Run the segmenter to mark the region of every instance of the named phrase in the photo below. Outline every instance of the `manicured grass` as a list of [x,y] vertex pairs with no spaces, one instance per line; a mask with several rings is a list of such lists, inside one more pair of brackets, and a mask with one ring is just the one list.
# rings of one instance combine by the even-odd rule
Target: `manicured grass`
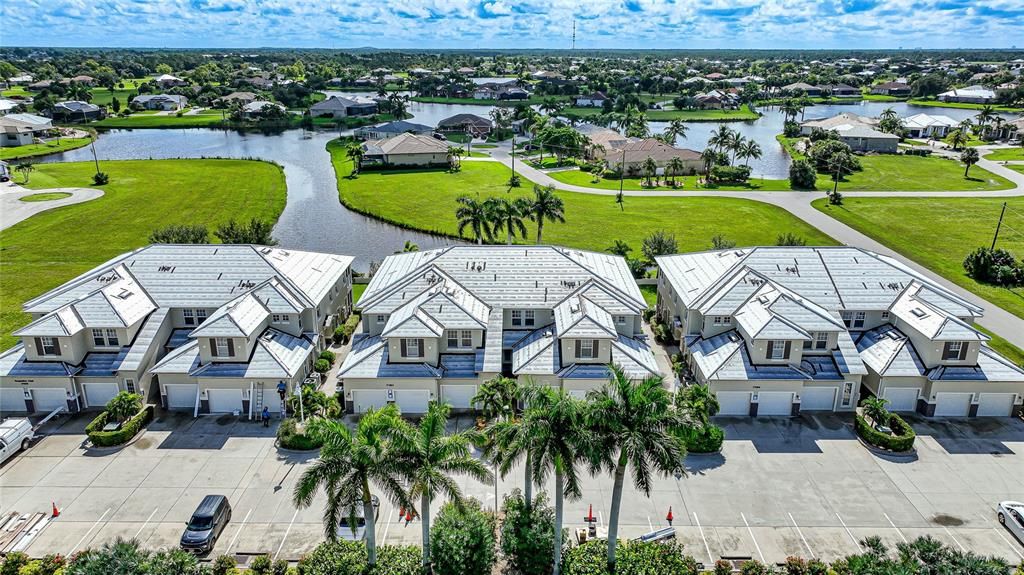
[[1024,351],[1009,342],[1003,338],[979,325],[975,323],[974,327],[992,338],[988,343],[990,347],[1019,366],[1024,367]]
[[174,114],[162,115],[138,113],[125,117],[112,116],[89,124],[98,128],[170,128],[193,127],[207,127],[225,124],[225,116],[221,110],[205,110],[195,114],[178,116]]
[[34,96],[35,93],[28,90],[23,86],[18,85],[2,91],[0,91],[0,96],[7,98],[16,97],[26,98]]
[[1009,164],[1004,167],[1006,167],[1012,170],[1022,173],[1024,173],[1024,165],[1020,164]]
[[992,150],[984,154],[984,159],[995,161],[1024,161],[1024,148],[1018,147],[1013,148],[1008,148]]
[[71,197],[71,194],[66,191],[45,191],[40,193],[32,193],[17,198],[17,202],[48,202],[52,200],[61,200],[66,197]]
[[[964,178],[964,166],[957,161],[936,157],[886,154],[858,157],[863,169],[844,178],[840,183],[839,190],[892,191],[974,191],[1008,189],[1014,187],[1011,182],[1002,177],[975,166],[970,169],[968,178]],[[831,189],[833,182],[828,175],[819,174],[817,185],[818,189]]]
[[[760,114],[745,107],[737,110],[717,110],[713,109],[703,110],[646,110],[646,118],[650,121],[663,121],[675,119],[681,119],[689,121],[746,121],[759,119]],[[570,107],[560,112],[567,117],[585,118],[601,114],[602,110],[598,108],[588,108]]]
[[91,136],[83,138],[62,138],[59,140],[42,143],[23,146],[0,148],[0,160],[14,160],[23,158],[36,157],[61,152],[78,148],[88,145],[92,140]]
[[645,301],[649,307],[655,307],[657,304],[657,286],[653,285],[643,285],[639,286],[642,293]]
[[[724,190],[769,191],[787,191],[791,189],[788,180],[779,180],[754,178],[746,185],[698,185],[697,181],[700,176],[679,176],[675,178],[678,190]],[[592,174],[578,170],[547,172],[548,176],[563,183],[594,188],[612,190],[620,190],[620,180],[603,178],[595,183]],[[660,179],[661,185],[654,188],[645,187],[646,179],[641,177],[626,177],[622,187],[626,190],[632,190],[651,189],[668,191],[674,188],[665,184],[665,178]]]
[[[231,218],[246,220],[254,216],[275,222],[285,206],[286,186],[283,171],[271,163],[241,160],[134,160],[102,162],[102,169],[110,175],[110,183],[102,187],[105,195],[94,200],[43,212],[0,232],[0,349],[6,349],[17,341],[8,334],[31,319],[20,310],[23,303],[121,253],[147,244],[147,238],[154,229],[171,224],[202,224],[211,229]],[[61,187],[89,187],[95,169],[92,162],[38,164],[27,187],[38,189]]]
[[481,143],[483,144],[475,144],[473,147],[476,149],[491,149],[499,147],[495,144]]
[[358,302],[362,295],[365,291],[369,284],[353,284],[352,289],[353,291],[352,300],[356,306],[358,306]]
[[[599,251],[605,250],[614,239],[622,239],[639,251],[642,238],[654,230],[665,229],[675,233],[681,251],[709,249],[713,235],[722,234],[742,246],[774,244],[779,234],[789,232],[805,237],[809,244],[834,245],[834,240],[781,209],[764,203],[728,198],[668,198],[646,197],[626,198],[621,210],[612,197],[558,191],[565,204],[567,224],[545,223],[544,242]],[[350,179],[351,165],[334,141],[328,144],[336,172],[342,201],[352,209],[405,227],[452,236],[458,235],[455,217],[456,198],[462,195],[511,197],[532,196],[532,184],[524,179],[522,187],[510,190],[504,184],[510,175],[507,167],[497,162],[464,162],[461,172],[451,173],[443,170],[368,172]],[[537,229],[530,224],[525,242],[532,242]]]
[[526,99],[516,100],[496,100],[468,98],[459,98],[431,97],[423,96],[410,98],[413,102],[444,104],[451,104],[470,105],[510,107],[518,104],[533,105],[539,105],[549,98],[553,98],[557,101],[564,102],[568,102],[569,98],[565,96],[532,96]]
[[863,93],[861,99],[869,101],[891,102],[904,101],[908,99],[905,97],[898,97],[886,95],[877,94]]
[[140,84],[149,81],[151,78],[140,78],[136,79],[126,79],[122,81],[124,88],[117,88],[112,92],[104,87],[97,87],[91,88],[92,97],[91,103],[102,106],[107,106],[111,104],[114,97],[118,98],[123,108],[127,107],[133,97],[137,95],[137,89]]
[[[972,109],[979,110],[983,109],[986,105],[982,104],[951,102],[944,102],[936,100],[930,100],[910,99],[907,104],[919,106],[942,107],[964,109]],[[995,111],[1016,112],[1021,110],[1020,108],[998,105],[992,106]]]
[[[1011,229],[1024,230],[1024,202],[1024,198],[883,198],[846,197],[843,206],[829,206],[824,199],[815,200],[814,207],[895,250],[959,285],[983,297],[1019,317],[1024,317],[1024,288],[1010,289],[979,283],[966,275],[962,266],[963,259],[977,247],[990,246],[1003,201],[1010,207],[1004,225]],[[1024,256],[1024,236],[1008,232],[1001,235],[997,247],[1008,249],[1019,257]]]

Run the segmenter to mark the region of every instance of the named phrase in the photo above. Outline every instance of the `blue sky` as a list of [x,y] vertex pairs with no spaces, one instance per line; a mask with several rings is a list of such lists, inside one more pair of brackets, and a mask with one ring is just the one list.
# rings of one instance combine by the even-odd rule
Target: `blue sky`
[[570,48],[572,20],[577,22],[577,48],[1007,48],[1024,37],[1024,0],[229,0],[1,0],[0,5],[0,45],[154,47],[307,47],[344,48],[368,46],[387,48]]

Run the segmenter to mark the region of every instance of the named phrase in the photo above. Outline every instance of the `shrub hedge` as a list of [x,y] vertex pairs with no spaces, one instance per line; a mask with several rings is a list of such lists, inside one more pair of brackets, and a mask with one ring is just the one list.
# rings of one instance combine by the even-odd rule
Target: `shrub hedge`
[[107,411],[102,412],[91,422],[85,427],[89,440],[94,446],[103,447],[122,445],[130,440],[148,423],[152,420],[154,409],[153,405],[146,405],[140,412],[128,420],[116,431],[102,431],[103,426],[108,422],[109,415]]
[[724,439],[724,430],[719,426],[711,424],[705,427],[693,427],[687,434],[686,438],[687,450],[692,453],[713,453],[720,450]]
[[360,313],[352,313],[346,320],[344,323],[336,328],[334,334],[334,339],[335,343],[347,343],[355,331],[361,318]]
[[314,439],[298,431],[296,418],[287,418],[279,425],[277,433],[277,437],[280,447],[286,449],[302,451],[306,451],[318,449],[322,446],[322,442]]
[[905,452],[912,449],[916,435],[912,428],[896,414],[892,414],[888,424],[893,434],[886,434],[879,431],[869,424],[863,416],[856,414],[855,427],[858,434],[863,440],[872,445],[880,448],[896,452]]
[[[696,575],[700,572],[697,560],[683,552],[683,545],[677,541],[659,542],[648,542],[620,541],[616,562],[616,575]],[[607,541],[594,539],[578,546],[570,548],[564,555],[562,566],[562,575],[604,575],[608,573],[607,564]]]

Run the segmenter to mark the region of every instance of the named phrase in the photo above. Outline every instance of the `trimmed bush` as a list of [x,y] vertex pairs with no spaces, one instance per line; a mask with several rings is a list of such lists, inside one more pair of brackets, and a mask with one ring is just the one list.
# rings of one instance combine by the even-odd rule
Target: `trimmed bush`
[[501,527],[501,538],[500,545],[503,554],[516,573],[535,575],[545,574],[551,572],[551,555],[555,534],[553,509],[547,502],[542,493],[536,498],[528,512],[524,497],[519,489],[515,489],[505,497],[503,506],[504,520]]
[[[700,571],[696,560],[683,552],[683,545],[675,541],[646,543],[631,541],[620,541],[616,563],[616,575],[697,575]],[[602,540],[592,540],[568,550],[564,556],[562,566],[562,575],[607,575],[607,542]]]
[[220,555],[214,560],[212,570],[212,575],[234,575],[237,562],[233,556],[225,555]]
[[360,314],[354,313],[348,317],[344,323],[336,328],[333,335],[334,341],[337,344],[347,343],[355,331],[361,318]]
[[876,447],[896,452],[905,452],[912,449],[916,435],[912,428],[896,414],[891,415],[888,424],[893,434],[886,434],[879,431],[869,424],[863,416],[857,413],[855,421],[855,429],[859,436],[866,442]]
[[336,541],[322,543],[299,561],[296,571],[299,575],[421,575],[421,555],[418,547],[406,546],[378,546],[377,551],[377,565],[373,570],[367,570],[367,554],[364,542],[356,542],[340,539]]
[[321,374],[325,373],[331,369],[331,363],[327,360],[322,358],[318,358],[314,363],[314,370]]
[[815,189],[817,176],[814,166],[808,160],[798,159],[792,162],[789,172],[789,181],[792,188],[811,190]]
[[321,351],[317,359],[323,359],[327,360],[330,365],[334,364],[336,360],[336,355],[334,352],[324,349],[326,350]]
[[86,426],[86,432],[91,443],[97,447],[105,447],[121,445],[129,441],[148,423],[152,420],[154,409],[152,405],[147,405],[137,414],[123,423],[117,431],[102,431],[103,426],[109,421],[109,413],[105,410]]
[[297,425],[297,420],[293,418],[287,418],[281,422],[276,433],[280,448],[301,451],[306,451],[318,449],[322,446],[322,442],[304,434],[299,432]]
[[749,179],[751,172],[750,166],[716,166],[712,168],[709,174],[709,181],[717,183],[725,183],[729,182],[740,183],[745,182]]
[[974,279],[980,281],[1006,287],[1012,287],[1024,284],[1024,261],[1019,261],[1008,251],[1004,249],[991,249],[987,247],[979,247],[970,253],[963,262],[963,266],[968,275]]
[[697,427],[691,428],[686,437],[687,450],[692,453],[712,453],[720,450],[724,439],[724,430],[719,426],[712,424],[704,427]]
[[444,503],[430,531],[430,549],[434,572],[449,575],[476,575],[490,572],[496,560],[495,545],[495,519],[493,514],[484,511],[476,500],[468,499],[461,510],[452,502]]

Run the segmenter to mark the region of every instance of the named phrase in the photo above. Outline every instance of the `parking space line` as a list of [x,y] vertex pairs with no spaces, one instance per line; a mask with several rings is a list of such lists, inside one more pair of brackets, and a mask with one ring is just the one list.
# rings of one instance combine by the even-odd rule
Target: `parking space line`
[[224,552],[226,554],[230,552],[237,540],[237,539],[247,523],[250,516],[253,510],[251,507],[250,509],[246,514],[242,522],[239,526],[234,536],[231,540],[228,547]]
[[104,519],[111,510],[109,507],[101,516],[89,529],[76,544],[67,555],[73,555],[86,539],[93,531]]
[[883,512],[883,515],[894,530],[896,530],[898,534],[904,543],[908,543],[907,539],[899,528],[898,528],[887,514]]
[[647,519],[649,527],[649,531],[652,532],[654,531],[653,526],[653,525],[649,516],[648,515]]
[[837,511],[836,515],[844,529],[857,548],[859,553],[863,553],[863,549],[861,545],[854,536],[841,517]]
[[709,560],[709,564],[713,565],[716,562],[710,550],[710,548],[702,527],[700,523],[696,512],[693,513],[694,520],[700,532],[705,547],[708,554]]
[[813,550],[812,550],[802,532],[791,513],[788,513],[789,517],[790,518],[800,537],[811,558],[815,557]]
[[1021,553],[1013,543],[1009,540],[1000,532],[998,527],[994,527],[992,528],[1001,539],[1024,561],[1024,553]]
[[[385,526],[385,530],[381,539],[380,545],[384,545],[387,539],[391,523],[395,513],[394,507],[392,507],[391,512]],[[399,521],[403,520],[399,516]]]
[[154,508],[153,512],[150,515],[137,532],[134,538],[138,539],[140,535],[154,515],[155,515],[159,508]]
[[744,514],[741,511],[741,518],[742,518],[750,536],[753,541],[761,561],[763,563],[765,562],[765,558],[748,522]]
[[947,535],[956,543],[958,547],[960,547],[961,551],[966,552],[967,550],[959,541],[950,531],[947,527],[943,526],[943,528]]
[[277,551],[274,555],[273,559],[276,561],[280,553],[293,525],[299,510],[297,507],[291,519]]

